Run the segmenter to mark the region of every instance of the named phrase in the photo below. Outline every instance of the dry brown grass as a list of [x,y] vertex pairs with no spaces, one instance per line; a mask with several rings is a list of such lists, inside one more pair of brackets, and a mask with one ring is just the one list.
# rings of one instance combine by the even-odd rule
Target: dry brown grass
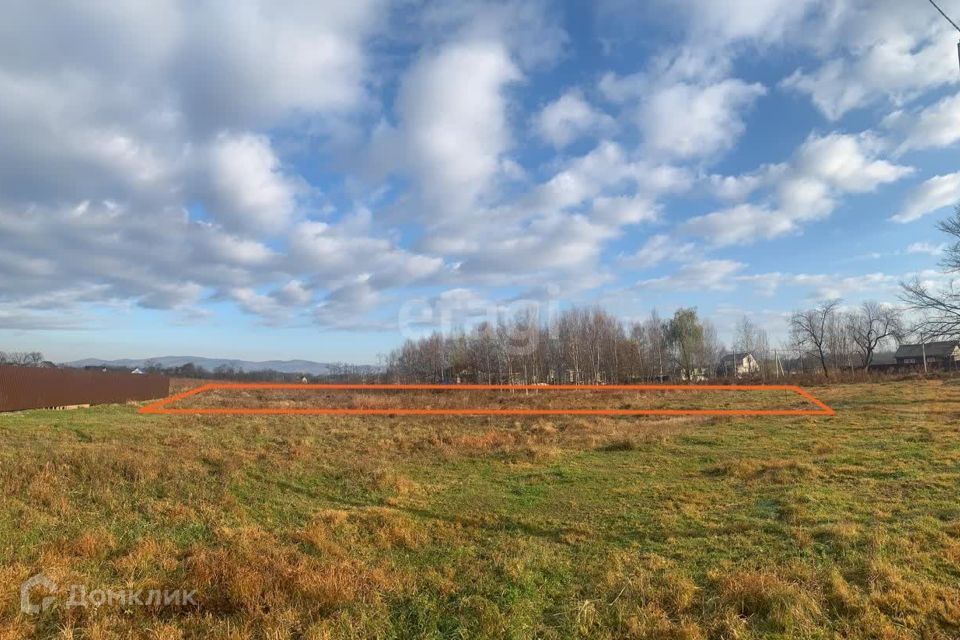
[[[104,407],[74,413],[32,412],[0,419],[0,585],[0,638],[629,638],[715,639],[728,638],[960,638],[960,503],[960,429],[951,413],[960,389],[938,383],[816,389],[839,410],[837,418],[528,418],[250,417],[138,416],[131,407]],[[20,613],[17,584],[41,570],[61,585],[197,590],[196,607],[56,608],[36,617]]]
[[820,410],[817,406],[795,392],[781,389],[747,390],[707,390],[692,386],[679,390],[660,391],[654,390],[631,391],[612,389],[552,389],[548,387],[532,390],[476,390],[454,384],[441,390],[333,390],[321,388],[303,389],[282,389],[270,388],[246,389],[212,388],[168,404],[169,408],[229,408],[233,407],[287,409],[339,408],[344,409],[374,409],[459,410],[479,408],[496,409],[544,409],[549,410],[582,409],[660,410],[713,408],[718,410],[791,409]]

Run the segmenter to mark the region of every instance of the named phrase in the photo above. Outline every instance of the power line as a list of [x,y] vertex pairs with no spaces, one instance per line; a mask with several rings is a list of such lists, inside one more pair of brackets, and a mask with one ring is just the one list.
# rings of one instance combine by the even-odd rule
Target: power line
[[938,6],[934,0],[928,0],[947,21],[958,31],[960,31],[960,27]]
[[[960,28],[937,4],[934,0],[928,0],[947,21],[960,33]],[[960,43],[959,41],[957,46],[958,50],[958,59],[960,59]]]

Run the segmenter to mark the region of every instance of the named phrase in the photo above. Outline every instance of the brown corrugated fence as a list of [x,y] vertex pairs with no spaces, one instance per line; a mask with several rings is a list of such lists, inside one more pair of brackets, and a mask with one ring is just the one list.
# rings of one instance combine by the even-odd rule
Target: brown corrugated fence
[[164,398],[169,394],[169,378],[162,375],[93,371],[70,369],[0,366],[0,411],[14,411],[28,409],[62,407],[67,406],[120,403]]

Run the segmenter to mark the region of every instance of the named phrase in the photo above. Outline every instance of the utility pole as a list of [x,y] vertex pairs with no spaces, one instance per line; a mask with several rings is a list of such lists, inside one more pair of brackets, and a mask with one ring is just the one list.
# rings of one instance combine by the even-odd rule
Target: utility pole
[[[938,6],[934,0],[928,0],[941,15],[960,33],[960,27]],[[960,61],[960,42],[958,42],[958,61]]]
[[922,355],[924,371],[925,377],[928,373],[927,359],[925,352],[925,338],[921,338]]

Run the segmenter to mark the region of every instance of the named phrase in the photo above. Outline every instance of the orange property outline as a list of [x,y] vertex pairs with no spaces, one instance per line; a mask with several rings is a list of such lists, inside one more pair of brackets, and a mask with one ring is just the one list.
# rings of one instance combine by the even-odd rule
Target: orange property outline
[[[143,414],[186,415],[504,415],[508,416],[529,415],[666,416],[834,416],[834,410],[797,385],[458,385],[414,384],[302,384],[258,383],[210,383],[166,398],[143,407],[138,411]],[[548,409],[417,409],[281,408],[167,408],[168,404],[214,389],[234,389],[238,390],[261,389],[336,390],[527,390],[550,391],[576,390],[631,391],[692,391],[696,390],[719,391],[794,391],[819,409],[765,409],[751,410],[729,409]]]

